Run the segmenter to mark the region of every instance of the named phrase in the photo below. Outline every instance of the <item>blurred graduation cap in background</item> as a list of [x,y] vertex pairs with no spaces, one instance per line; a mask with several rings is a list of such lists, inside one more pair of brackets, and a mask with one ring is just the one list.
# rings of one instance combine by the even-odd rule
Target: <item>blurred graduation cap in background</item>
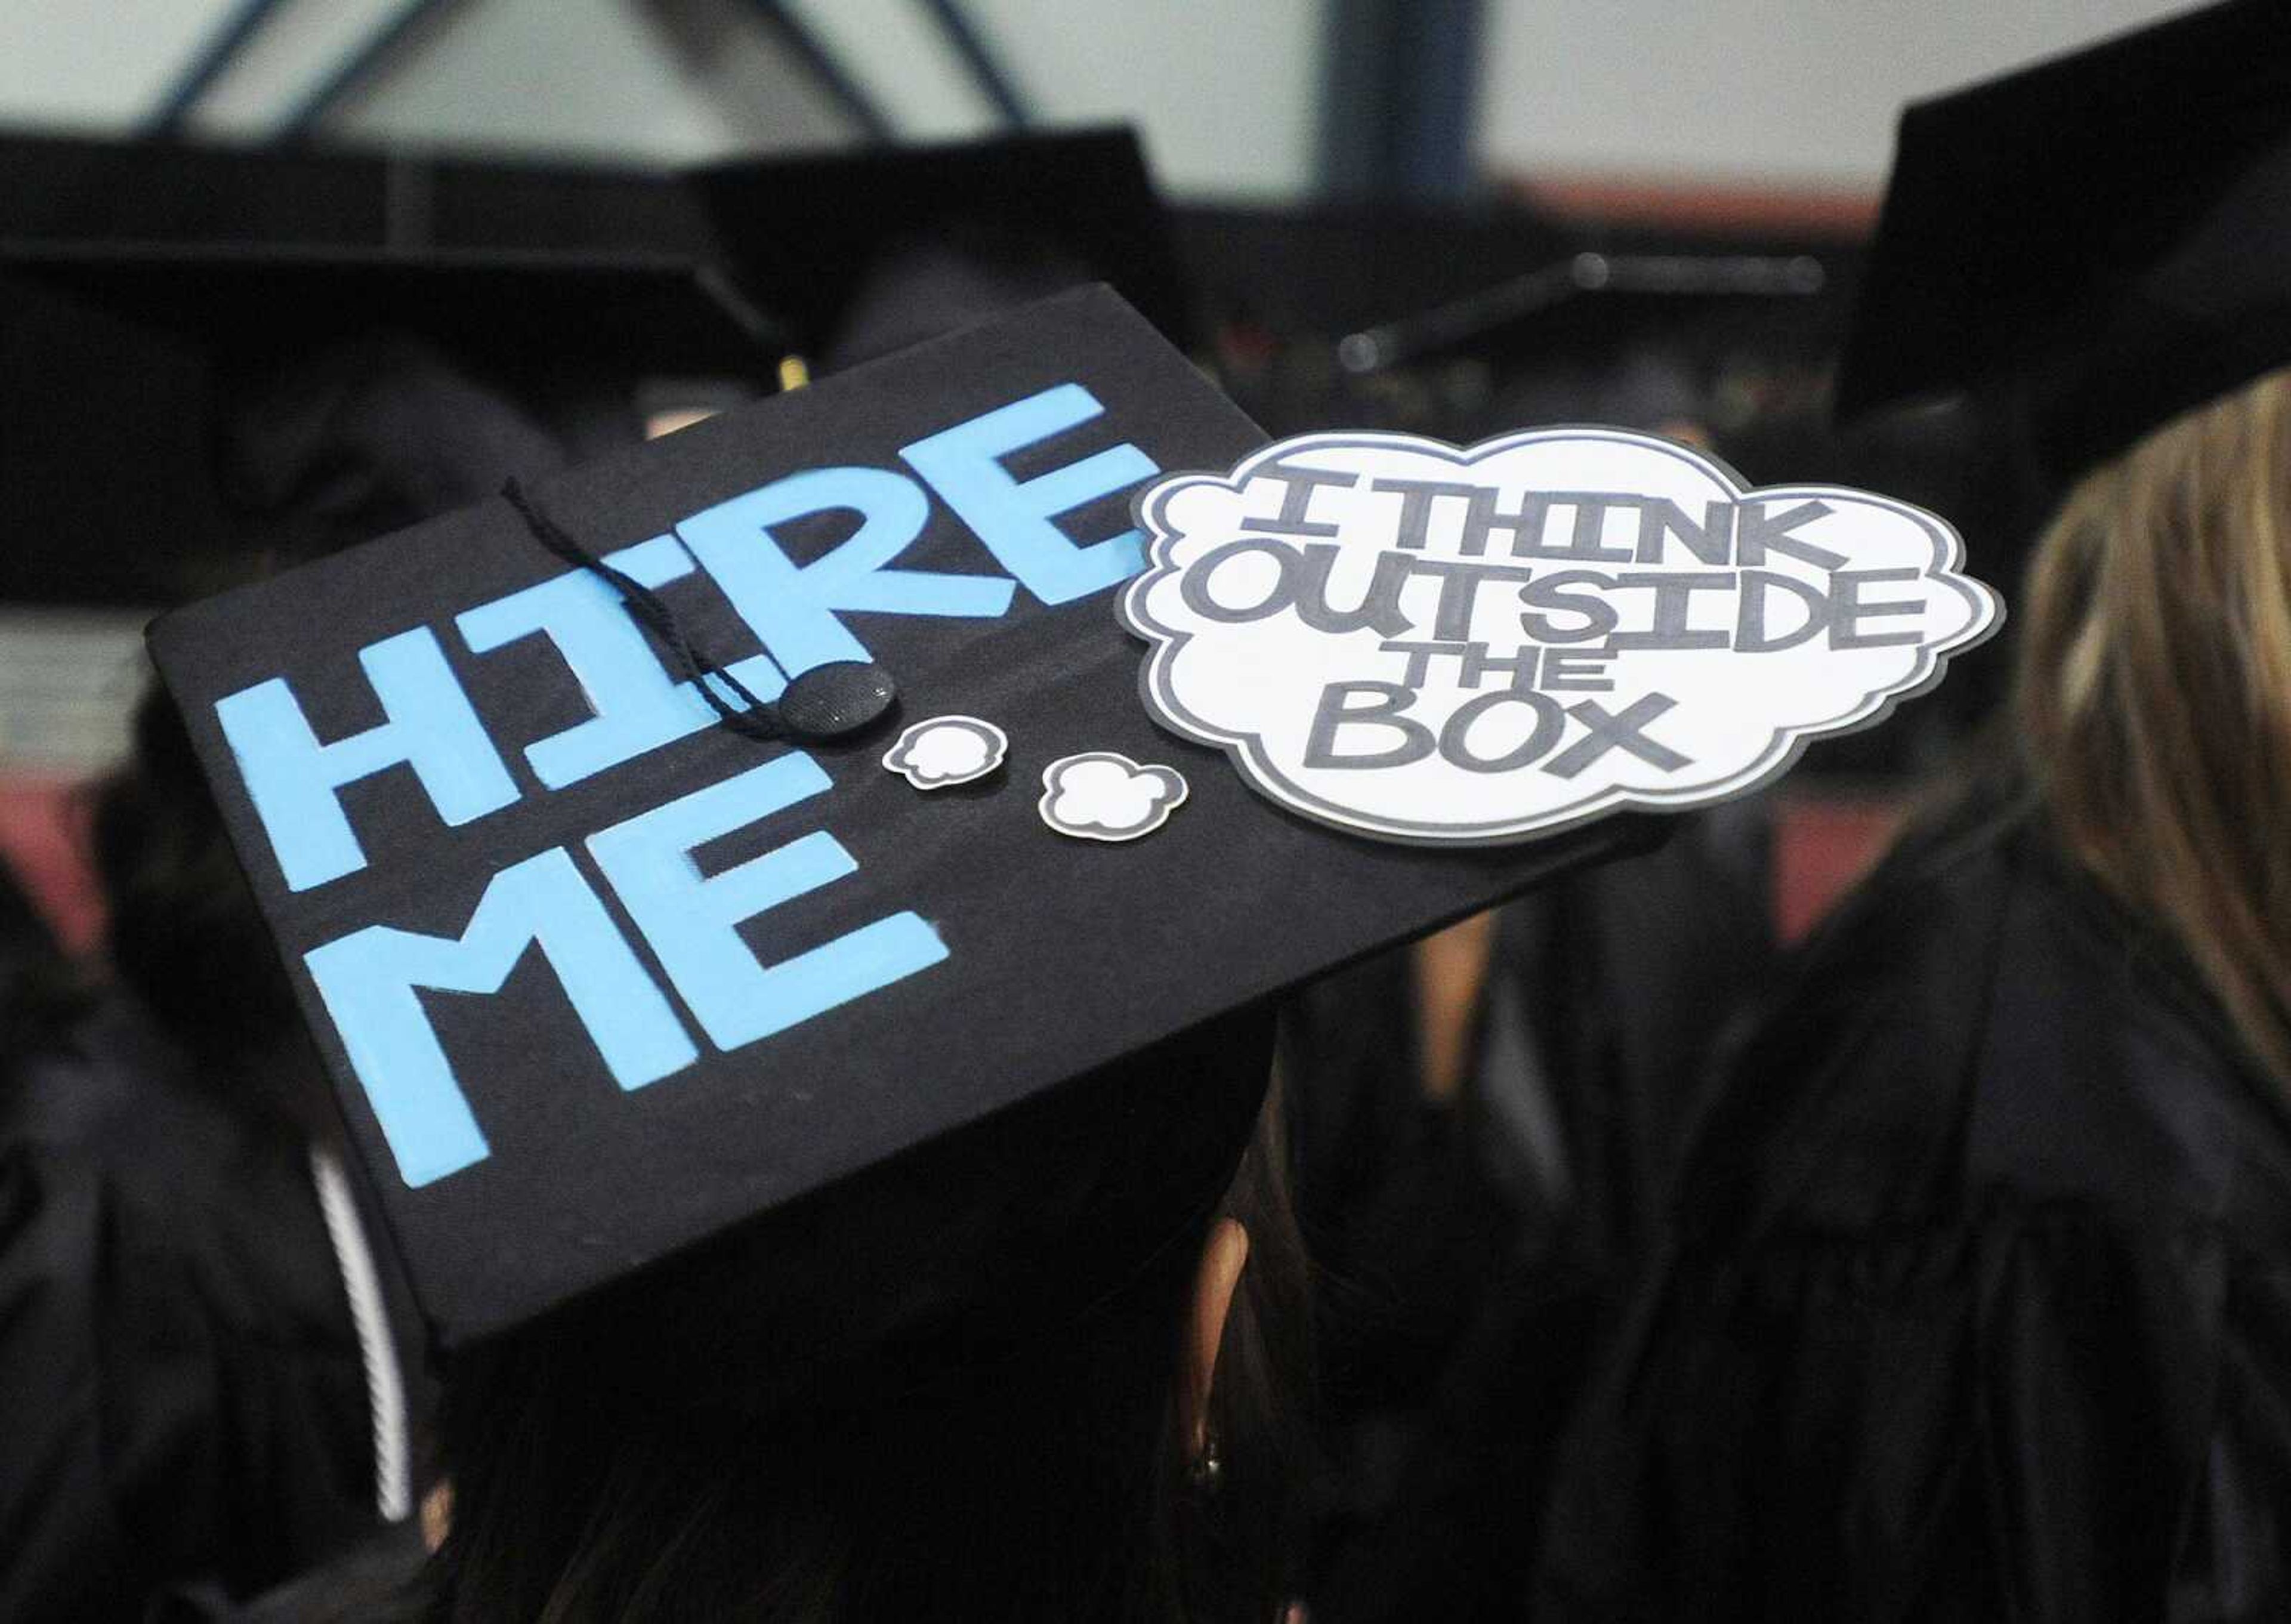
[[512,472],[536,473],[640,438],[642,409],[768,379],[778,352],[774,330],[713,271],[681,260],[648,257],[18,243],[0,248],[0,290],[11,315],[0,334],[0,505],[12,531],[0,568],[0,599],[164,605],[238,575],[253,553],[303,558],[476,499]]
[[[1143,647],[1116,621],[1114,591],[1143,561],[1128,504],[1157,470],[1228,468],[1264,437],[1142,318],[1101,286],[1068,292],[964,331],[164,617],[150,636],[434,1331],[447,1347],[485,1339],[683,1257],[734,1248],[742,1287],[707,1315],[708,1333],[743,1351],[719,1375],[749,1393],[958,1323],[984,1336],[1087,1306],[1210,1209],[1246,1143],[1266,1083],[1266,1000],[1308,978],[1654,837],[1655,823],[1623,818],[1517,848],[1441,851],[1374,842],[1295,817],[1252,790],[1218,752],[1159,731],[1137,692]],[[1053,826],[1045,774],[1085,752],[1184,777],[1189,793],[1137,840],[1081,839]],[[906,727],[944,716],[1000,728],[1008,759],[974,781],[924,793],[884,760]],[[879,674],[897,714],[815,723],[796,701],[824,672]],[[1083,1165],[1106,1180],[1089,1193],[1067,1188]]]
[[1837,275],[1825,257],[1812,253],[1584,252],[1567,254],[1387,320],[1354,329],[1335,342],[1336,371],[1351,399],[1427,399],[1434,417],[1413,426],[1462,443],[1531,423],[1603,422],[1677,436],[1702,445],[1782,412],[1823,382],[1835,327]]
[[1970,392],[2007,403],[2018,414],[2040,472],[2057,483],[2118,454],[2164,422],[2291,360],[2291,12],[2276,0],[2229,0],[1976,85],[1910,105],[1901,117],[1894,165],[1841,369],[1835,406],[1841,422],[1917,401]]
[[695,201],[672,173],[647,168],[446,156],[432,151],[273,143],[256,146],[141,137],[122,141],[0,130],[0,238],[77,244],[109,242],[323,245],[420,253],[459,249],[607,254],[637,253],[703,257],[710,245]]
[[1481,355],[1536,356],[1609,351],[1628,338],[1747,304],[1801,308],[1830,285],[1825,265],[1813,255],[1659,254],[1583,252],[1430,308],[1347,334],[1338,342],[1338,361],[1348,373],[1365,374],[1452,354],[1467,348]]
[[828,372],[988,317],[1062,288],[1100,279],[1111,285],[1173,343],[1193,341],[1193,309],[1169,221],[1134,130],[1109,127],[950,144],[744,161],[695,169],[685,177],[745,289],[792,329],[798,346]]

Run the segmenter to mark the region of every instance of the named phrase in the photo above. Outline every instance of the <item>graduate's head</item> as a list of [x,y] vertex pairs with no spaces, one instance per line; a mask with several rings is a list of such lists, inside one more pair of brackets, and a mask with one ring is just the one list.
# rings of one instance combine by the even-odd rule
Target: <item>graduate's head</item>
[[[371,332],[311,353],[234,365],[208,427],[214,486],[234,534],[232,549],[191,566],[201,590],[267,575],[487,495],[510,474],[537,475],[562,465],[564,450],[517,405],[468,377],[432,345],[411,336]],[[91,806],[92,853],[108,909],[109,957],[118,976],[176,1037],[202,1058],[229,1063],[274,1042],[292,1024],[291,1000],[175,709],[154,684],[134,708],[128,754],[97,785]]]
[[2128,900],[2173,929],[2223,1004],[2248,1048],[2287,1087],[2291,1087],[2291,371],[2287,369],[2177,418],[2078,482],[2039,545],[2022,599],[2019,713],[2033,767],[2067,845]]
[[1297,1396],[1298,1265],[1267,1129],[1268,1005],[1288,989],[1645,837],[1618,826],[1572,831],[1532,849],[1448,851],[1372,841],[1279,809],[1215,750],[1162,730],[1139,698],[1140,648],[1113,612],[1140,562],[1129,503],[1157,469],[1229,466],[1263,437],[1109,290],[1065,294],[164,618],[151,636],[448,1372],[454,1529],[438,1570],[445,1616],[1264,1618],[1274,1605],[1293,1467],[1277,1423]]
[[[0,266],[167,378],[184,378],[177,456],[147,454],[132,480],[92,459],[118,455],[116,445],[73,440],[79,508],[37,518],[138,559],[132,600],[181,599],[272,575],[493,494],[507,477],[539,478],[582,454],[637,442],[636,386],[651,374],[731,375],[762,366],[748,310],[687,265],[666,261],[244,249],[12,245]],[[189,1049],[224,1062],[272,1042],[292,1020],[288,993],[173,706],[155,687],[136,707],[127,755],[93,795],[91,842],[110,920],[110,955],[119,976]],[[169,521],[114,535],[135,510],[109,506],[115,486],[150,496]]]
[[439,1618],[872,1620],[949,1618],[1266,1620],[1278,1616],[1300,1467],[1298,1435],[1306,1379],[1303,1266],[1286,1194],[1275,1099],[1267,1093],[1270,1017],[1255,1012],[1218,1022],[860,1177],[720,1242],[449,1359],[442,1465],[452,1489],[450,1532],[432,1572]]

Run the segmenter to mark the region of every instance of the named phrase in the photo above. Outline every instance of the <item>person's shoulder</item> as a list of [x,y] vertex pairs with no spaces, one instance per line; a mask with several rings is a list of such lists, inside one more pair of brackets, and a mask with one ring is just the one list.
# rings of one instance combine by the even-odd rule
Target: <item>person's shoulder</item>
[[223,1082],[205,1075],[131,999],[112,997],[11,1072],[0,1122],[0,1213],[11,1214],[3,1242],[11,1275],[31,1271],[41,1276],[83,1274],[117,1301],[196,1303],[216,1324],[274,1339],[283,1335],[333,1342],[339,1290],[303,1146],[291,1133],[232,1102]]
[[157,1599],[149,1612],[150,1624],[415,1624],[428,1614],[428,1596],[422,1581],[427,1554],[414,1522],[398,1524],[316,1569],[250,1600],[232,1601],[210,1586],[181,1587]]
[[[1,1248],[21,1268],[28,1259],[90,1256],[71,1266],[92,1270],[94,1249],[117,1243],[122,1226],[166,1236],[165,1199],[135,1200],[132,1192],[165,1176],[165,1170],[189,1155],[195,1163],[202,1133],[181,1131],[183,1111],[175,1061],[130,1004],[108,999],[12,1062],[0,1078],[0,1209],[9,1215]],[[156,1221],[138,1226],[133,1213],[148,1207]]]
[[28,1144],[57,1153],[93,1153],[118,1142],[180,1137],[186,1120],[213,1115],[193,1088],[190,1062],[138,1001],[124,993],[112,992],[9,1063],[0,1090],[0,1130],[12,1144]]
[[1978,1081],[1978,1054],[2004,915],[2020,876],[2012,817],[1956,820],[1912,832],[1791,958],[1734,1051],[1693,1135],[1683,1190],[1692,1212],[1685,1227],[1720,1246],[1775,1226],[1833,1234],[1917,1225],[1954,1208],[1960,1194],[1952,1156]]
[[2038,842],[2024,856],[2023,880],[2006,902],[1977,1061],[1980,1083],[1965,1137],[1967,1179],[2014,1206],[2086,1204],[2131,1225],[2183,1222],[2263,1227],[2291,1244],[2291,1101],[2247,1055],[2185,953],[2159,928],[2132,912],[2054,847]]
[[1908,839],[1802,955],[1789,987],[1740,1055],[1697,1145],[1698,1182],[1709,1200],[1769,1227],[1818,1234],[1889,1233],[1966,1222],[1973,1212],[2077,1209],[2104,1223],[2225,1219],[2231,1202],[2275,1188],[2291,1210],[2291,1117],[2244,1063],[2198,981],[2164,937],[2131,918],[2054,847],[2026,805],[1992,805],[1985,814],[1943,821]]

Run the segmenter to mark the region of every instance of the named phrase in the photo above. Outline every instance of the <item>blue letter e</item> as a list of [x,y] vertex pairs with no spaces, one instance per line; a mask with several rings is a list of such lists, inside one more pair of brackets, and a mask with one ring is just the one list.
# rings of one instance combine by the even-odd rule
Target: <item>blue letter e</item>
[[1136,446],[1125,441],[1020,482],[1001,467],[1001,458],[1103,414],[1104,406],[1082,386],[1070,382],[1030,396],[909,445],[899,454],[925,478],[1009,572],[1046,605],[1058,605],[1104,590],[1137,573],[1144,566],[1144,534],[1133,528],[1089,545],[1076,545],[1052,521],[1055,516],[1137,485],[1158,472],[1155,462]]
[[586,845],[711,1041],[729,1050],[779,1032],[945,960],[948,951],[932,929],[912,912],[896,912],[767,967],[737,934],[738,925],[783,903],[856,872],[855,860],[833,836],[816,831],[710,877],[702,876],[692,849],[831,788],[829,778],[809,757],[797,753],[783,756],[590,836]]

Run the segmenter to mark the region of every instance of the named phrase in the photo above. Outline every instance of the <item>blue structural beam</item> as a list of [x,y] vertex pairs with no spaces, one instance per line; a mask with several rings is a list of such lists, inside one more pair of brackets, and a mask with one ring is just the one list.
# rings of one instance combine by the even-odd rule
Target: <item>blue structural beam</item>
[[888,142],[896,139],[896,132],[884,112],[849,75],[832,49],[814,34],[782,0],[746,0],[750,12],[781,45],[795,57],[822,90],[874,141]]
[[1329,0],[1321,136],[1321,179],[1323,192],[1334,197],[1457,199],[1469,195],[1478,185],[1471,151],[1483,29],[1484,0]]
[[171,83],[149,118],[146,128],[152,135],[165,136],[179,134],[189,114],[209,88],[225,74],[280,4],[282,0],[239,0]]
[[922,0],[923,8],[931,14],[953,50],[962,60],[975,84],[1010,127],[1024,129],[1033,122],[1031,111],[985,36],[958,0]]
[[342,101],[374,76],[422,28],[464,0],[406,0],[382,26],[350,51],[285,116],[274,133],[276,141],[295,141],[306,137]]

